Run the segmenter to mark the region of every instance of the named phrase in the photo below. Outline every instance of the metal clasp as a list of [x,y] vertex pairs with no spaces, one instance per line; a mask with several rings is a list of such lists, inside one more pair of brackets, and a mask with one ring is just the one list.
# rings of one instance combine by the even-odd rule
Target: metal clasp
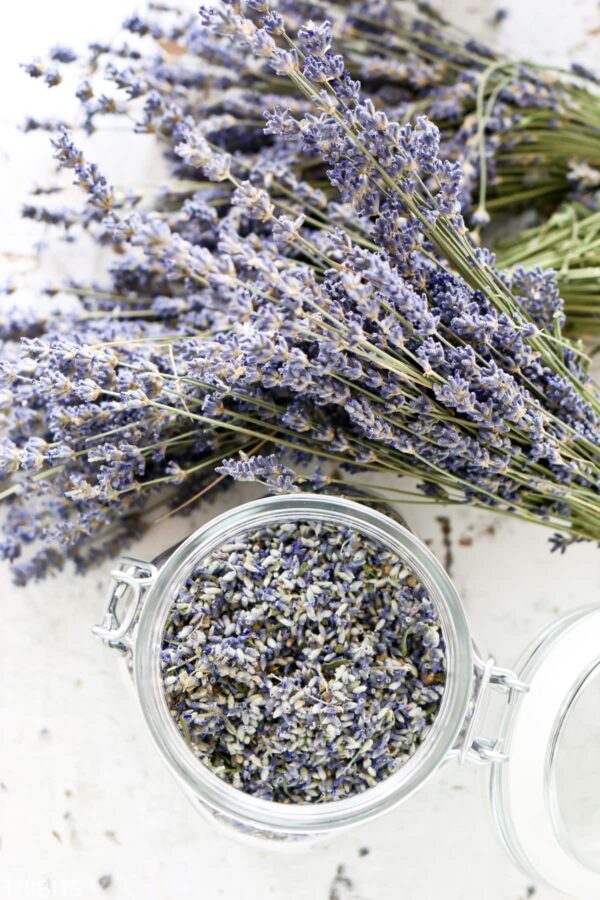
[[[102,623],[92,628],[92,633],[98,637],[108,646],[116,649],[123,653],[131,652],[132,644],[130,631],[134,624],[143,596],[156,578],[159,569],[153,564],[128,557],[124,557],[119,561],[118,568],[111,572],[111,583],[109,588],[106,609]],[[118,612],[119,604],[124,604],[122,612]]]
[[477,685],[472,704],[472,710],[457,753],[459,763],[470,761],[482,764],[497,762],[504,762],[508,759],[507,754],[502,751],[502,739],[477,736],[477,730],[482,720],[486,707],[490,688],[509,694],[509,700],[512,692],[525,693],[530,687],[524,682],[520,681],[512,671],[496,666],[493,658],[483,661],[475,655],[475,669]]

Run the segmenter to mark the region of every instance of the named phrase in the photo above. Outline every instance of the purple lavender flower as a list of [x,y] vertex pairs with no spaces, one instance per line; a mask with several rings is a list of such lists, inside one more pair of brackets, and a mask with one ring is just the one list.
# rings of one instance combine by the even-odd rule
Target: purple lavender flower
[[316,522],[282,523],[235,536],[199,562],[180,587],[164,631],[160,663],[166,700],[181,735],[204,764],[234,787],[267,800],[302,803],[335,800],[361,792],[393,773],[419,751],[437,714],[444,691],[446,661],[445,644],[436,608],[414,573],[392,551],[354,530]]

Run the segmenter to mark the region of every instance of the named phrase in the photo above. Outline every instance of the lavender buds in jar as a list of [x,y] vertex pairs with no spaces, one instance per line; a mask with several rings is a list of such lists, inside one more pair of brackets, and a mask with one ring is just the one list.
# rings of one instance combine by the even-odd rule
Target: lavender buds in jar
[[415,753],[427,735],[440,707],[445,681],[445,653],[440,621],[435,607],[417,576],[397,554],[354,528],[321,522],[301,521],[270,524],[237,536],[199,561],[178,592],[165,627],[161,657],[162,678],[168,706],[181,733],[200,760],[229,784],[262,799],[285,803],[313,803],[336,800],[361,792],[392,774]]
[[312,840],[382,814],[417,790],[460,747],[476,681],[472,642],[460,598],[444,570],[427,548],[393,516],[341,496],[299,493],[263,498],[225,512],[150,563],[123,557],[113,572],[104,621],[93,630],[106,644],[124,653],[148,728],[165,761],[200,813],[240,836],[311,845]]
[[345,497],[300,493],[263,498],[225,512],[150,563],[123,557],[113,572],[104,620],[94,631],[106,644],[124,654],[149,731],[168,766],[199,812],[231,835],[285,849],[310,848],[317,839],[366,822],[400,804],[449,761],[478,763],[488,770],[491,813],[506,848],[523,869],[573,896],[594,900],[600,895],[599,869],[573,849],[581,835],[562,815],[559,799],[561,747],[564,726],[591,676],[600,671],[600,606],[570,612],[543,630],[511,671],[477,655],[459,595],[443,568],[424,544],[394,518]]

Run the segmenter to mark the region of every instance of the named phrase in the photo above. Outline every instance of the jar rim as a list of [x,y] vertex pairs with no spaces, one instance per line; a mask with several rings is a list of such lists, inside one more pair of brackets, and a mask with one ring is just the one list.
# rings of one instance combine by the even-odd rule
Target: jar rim
[[[144,717],[156,744],[170,768],[191,794],[225,817],[230,817],[250,827],[286,833],[317,833],[357,824],[382,813],[414,792],[433,774],[450,754],[464,723],[471,698],[474,666],[471,636],[462,603],[450,578],[432,552],[406,528],[382,513],[351,500],[334,496],[303,493],[267,497],[238,506],[211,520],[188,537],[165,562],[144,601],[135,634],[133,656],[135,682]],[[195,564],[220,544],[254,527],[294,520],[299,521],[319,520],[354,528],[395,552],[415,571],[439,612],[446,650],[446,683],[439,710],[427,736],[412,756],[396,772],[362,792],[343,799],[312,804],[284,804],[255,797],[229,784],[212,772],[187,746],[169,711],[163,689],[159,661],[165,622],[173,602],[175,590],[189,574]]]

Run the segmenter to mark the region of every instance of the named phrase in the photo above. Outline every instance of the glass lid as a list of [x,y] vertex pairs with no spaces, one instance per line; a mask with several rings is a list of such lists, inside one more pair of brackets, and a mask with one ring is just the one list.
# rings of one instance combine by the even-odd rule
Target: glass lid
[[529,874],[542,879],[554,888],[582,900],[600,897],[600,606],[578,611],[560,619],[544,632],[515,669],[517,676],[530,685],[527,693],[510,695],[501,730],[506,762],[493,764],[490,781],[492,810],[503,839],[510,853]]

